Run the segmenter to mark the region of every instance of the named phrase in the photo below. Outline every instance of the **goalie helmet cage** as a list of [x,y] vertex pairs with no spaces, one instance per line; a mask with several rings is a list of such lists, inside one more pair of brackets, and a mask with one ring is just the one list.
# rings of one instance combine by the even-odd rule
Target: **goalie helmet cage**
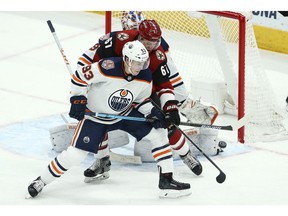
[[[184,81],[186,88],[191,92],[191,84],[192,80],[204,80],[209,83],[224,83],[226,94],[225,99],[223,99],[223,107],[218,107],[225,112],[234,113],[240,118],[247,114],[252,116],[248,124],[238,130],[238,141],[242,143],[247,142],[269,141],[287,138],[287,132],[282,122],[285,114],[277,103],[270,83],[262,66],[259,52],[254,33],[253,27],[248,16],[241,13],[226,11],[206,11],[198,12],[176,11],[142,11],[146,19],[155,19],[161,27],[163,37],[169,43],[171,55]],[[106,33],[121,30],[121,18],[124,11],[106,11]],[[231,112],[231,107],[235,110]]]

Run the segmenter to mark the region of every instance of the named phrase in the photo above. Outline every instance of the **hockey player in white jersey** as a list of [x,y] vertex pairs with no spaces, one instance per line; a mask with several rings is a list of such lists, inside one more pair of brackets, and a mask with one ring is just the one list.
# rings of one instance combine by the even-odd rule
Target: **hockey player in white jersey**
[[[178,71],[169,54],[169,46],[159,33],[159,27],[155,29],[147,29],[157,33],[157,36],[161,38],[159,48],[151,51],[150,55],[151,59],[160,58],[159,53],[163,54],[162,59],[166,61],[165,55],[167,58],[167,63],[161,63],[157,65],[158,60],[153,61],[153,68],[157,68],[168,67],[170,72],[169,79],[174,88],[173,92],[176,100],[180,102],[179,107],[180,112],[191,122],[198,123],[213,124],[218,114],[218,111],[216,107],[210,104],[205,104],[199,100],[193,100],[189,97],[183,81]],[[200,175],[202,171],[202,165],[194,158],[189,150],[189,146],[184,137],[181,133],[174,133],[174,138],[170,135],[170,144],[177,155],[181,155],[181,158],[184,162],[196,175]],[[98,160],[88,169],[84,173],[86,182],[90,182],[89,178],[95,177],[99,174],[103,174],[107,177],[107,173],[110,169],[110,165],[108,144],[108,140],[106,138],[102,143],[96,156],[100,161]],[[200,135],[193,135],[191,138],[202,147],[205,143],[208,147],[208,151],[213,155],[217,154],[219,148],[217,140],[217,131],[210,129],[206,129],[200,130],[194,129],[193,134],[200,131]],[[121,22],[124,30],[138,29],[139,23],[143,21],[144,18],[142,12],[134,12],[124,13]],[[132,33],[119,31],[116,41],[105,41],[104,40],[110,37],[106,35],[101,38],[105,43],[109,43],[112,47],[116,46],[115,50],[109,50],[112,56],[119,53],[115,53],[115,51],[120,50],[121,45],[125,40],[136,37],[137,40],[138,34],[136,30]],[[99,44],[96,45],[83,54],[79,59],[78,65],[82,66],[93,63],[94,59],[102,59],[95,50],[99,49]],[[142,157],[142,159],[149,157],[149,161],[154,159],[148,154],[149,150],[140,151],[146,146],[140,141],[135,143],[135,152]],[[55,131],[55,136],[54,143],[61,147],[61,142],[55,142],[59,139]],[[160,82],[160,76],[156,76],[154,79],[155,83]],[[191,145],[194,154],[200,153]],[[161,92],[166,92],[163,88]],[[67,132],[64,134],[61,132],[66,137]],[[190,130],[188,134],[192,134]],[[197,139],[202,143],[199,143]],[[124,145],[128,143],[123,143]]]
[[[164,51],[167,57],[167,65],[163,65],[168,68],[170,73],[169,76],[170,83],[173,85],[175,98],[178,102],[180,112],[190,121],[197,123],[213,124],[218,114],[218,111],[216,107],[210,104],[205,104],[197,100],[192,100],[186,89],[183,81],[173,61],[169,54],[169,46],[166,42],[163,37],[160,37],[158,48],[153,48],[156,50],[147,49],[150,53],[150,58],[154,58],[153,52],[159,53],[163,53],[163,59],[165,59],[163,52]],[[170,136],[170,144],[175,152],[181,156],[180,157],[184,162],[196,175],[200,175],[202,171],[202,167],[199,161],[197,166],[196,158],[192,156],[191,151],[190,153],[188,143],[184,142],[185,139],[182,134],[176,132],[180,131],[169,130],[174,137]],[[110,177],[107,173],[110,169],[110,164],[108,146],[108,140],[104,140],[98,153],[97,158],[98,158],[92,166],[84,172],[86,182],[90,181],[89,179],[103,174],[105,178]],[[205,139],[196,134],[190,137],[195,141],[200,141],[210,146],[208,150],[209,152],[215,155],[217,152],[218,146],[216,143],[217,131],[214,130],[204,129],[199,130],[193,129],[196,133],[203,132]],[[132,11],[128,12],[124,12],[121,21],[122,26],[124,30],[129,30],[134,29],[139,31],[143,30],[138,30],[138,26],[144,19],[143,13],[139,11]],[[149,162],[153,160],[149,153],[150,144],[144,145],[148,142],[144,139],[135,143],[134,153],[142,157],[142,160],[148,158]],[[162,30],[160,30],[157,23],[152,24],[157,27],[149,26],[149,22],[144,21],[147,28],[141,28],[145,30],[148,29],[145,33],[149,36],[156,38],[156,34],[159,38],[158,32]],[[85,53],[79,60],[78,64],[85,63],[85,57],[93,59],[99,54],[90,54],[93,52],[91,48],[90,53]],[[126,38],[130,38],[133,36],[127,31],[123,34],[127,35]],[[110,36],[106,35],[101,38],[104,42]],[[153,101],[159,101],[158,97],[153,94]],[[193,154],[200,153],[192,146]],[[118,41],[113,41],[113,40],[112,46],[118,46]],[[156,76],[158,80],[153,79],[155,83],[159,82],[160,76]],[[157,64],[153,67],[156,68],[161,68]],[[148,31],[155,32],[154,36]],[[152,64],[158,61],[152,61],[151,59]],[[160,101],[157,105],[161,106]],[[120,42],[126,39],[122,38]],[[123,33],[119,33],[120,36]]]
[[[191,194],[190,189],[190,184],[178,182],[173,179],[173,166],[172,151],[168,140],[166,127],[170,127],[171,120],[167,120],[163,114],[158,108],[154,107],[149,99],[152,89],[152,73],[148,67],[149,63],[149,55],[143,44],[138,41],[134,41],[125,43],[122,51],[123,57],[107,58],[95,63],[78,68],[72,76],[71,81],[71,96],[70,100],[71,106],[69,114],[72,118],[79,120],[71,145],[64,151],[52,160],[42,174],[29,185],[27,198],[36,197],[42,190],[45,186],[61,176],[73,166],[78,165],[83,161],[89,152],[97,153],[99,145],[108,131],[120,129],[125,131],[140,141],[144,136],[152,142],[152,153],[159,169],[159,181],[160,197],[168,197],[172,198],[184,196]],[[152,123],[146,122],[128,121],[111,118],[104,118],[87,115],[90,113],[105,113],[128,116],[139,117],[149,116],[157,119]]]

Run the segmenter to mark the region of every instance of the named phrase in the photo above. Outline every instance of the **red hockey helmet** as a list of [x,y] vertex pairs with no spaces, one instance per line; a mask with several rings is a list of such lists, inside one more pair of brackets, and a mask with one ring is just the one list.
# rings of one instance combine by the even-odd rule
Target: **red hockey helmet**
[[146,19],[142,21],[139,26],[139,30],[138,30],[140,35],[145,39],[151,41],[158,41],[161,37],[162,33],[160,27],[156,21],[154,20],[148,20]]

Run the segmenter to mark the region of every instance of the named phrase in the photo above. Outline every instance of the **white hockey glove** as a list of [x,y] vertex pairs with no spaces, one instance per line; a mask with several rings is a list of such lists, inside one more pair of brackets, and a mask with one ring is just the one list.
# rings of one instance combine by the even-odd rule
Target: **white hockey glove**
[[218,115],[218,109],[213,105],[209,103],[199,100],[201,99],[197,100],[188,99],[181,105],[179,110],[182,115],[186,117],[188,122],[198,123],[199,124],[213,124],[216,119]]

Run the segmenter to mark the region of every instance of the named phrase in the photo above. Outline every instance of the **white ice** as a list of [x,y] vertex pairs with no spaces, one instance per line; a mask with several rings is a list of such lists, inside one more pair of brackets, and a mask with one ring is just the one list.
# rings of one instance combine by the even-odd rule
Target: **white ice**
[[[219,172],[205,157],[200,158],[204,171],[200,177],[195,176],[181,161],[175,161],[175,178],[180,181],[190,182],[192,189],[192,195],[181,199],[165,200],[158,198],[158,174],[155,164],[132,165],[114,162],[110,174],[110,179],[96,184],[84,184],[83,179],[83,172],[89,164],[89,158],[79,166],[72,168],[63,176],[44,188],[43,192],[35,199],[24,199],[28,186],[33,179],[37,178],[56,154],[51,149],[48,130],[51,126],[55,126],[63,123],[59,113],[66,113],[69,109],[69,96],[70,80],[68,71],[46,22],[49,18],[53,23],[59,38],[72,68],[75,68],[78,56],[95,43],[104,32],[104,19],[100,16],[84,12],[0,12],[0,99],[1,103],[0,108],[0,204],[9,210],[15,207],[38,206],[63,206],[68,205],[76,207],[86,205],[97,207],[92,209],[93,216],[99,214],[97,208],[109,212],[109,207],[104,205],[116,206],[121,211],[128,211],[123,206],[128,206],[132,212],[139,211],[134,207],[145,206],[160,206],[160,211],[179,209],[183,208],[181,215],[185,212],[191,216],[196,210],[198,214],[206,212],[208,206],[214,206],[215,210],[211,214],[218,214],[217,211],[230,210],[232,206],[243,206],[236,211],[243,209],[251,211],[249,207],[256,206],[266,213],[285,210],[288,203],[288,140],[266,143],[257,143],[249,145],[243,145],[233,142],[225,150],[222,155],[210,157],[225,173],[228,179],[222,184],[218,184],[215,179]],[[271,83],[281,107],[285,107],[285,99],[288,94],[287,86],[288,80],[288,55],[265,51],[260,52]],[[219,135],[229,139],[236,135],[225,132]],[[31,207],[27,210],[32,212],[35,208]],[[152,209],[148,214],[155,214]]]

